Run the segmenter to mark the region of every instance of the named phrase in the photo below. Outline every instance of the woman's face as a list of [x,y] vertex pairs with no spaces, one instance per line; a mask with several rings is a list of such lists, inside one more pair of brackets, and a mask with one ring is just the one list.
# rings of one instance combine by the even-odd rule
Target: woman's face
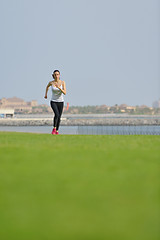
[[55,78],[53,79],[59,79],[60,77],[60,73],[59,72],[55,72],[52,76]]

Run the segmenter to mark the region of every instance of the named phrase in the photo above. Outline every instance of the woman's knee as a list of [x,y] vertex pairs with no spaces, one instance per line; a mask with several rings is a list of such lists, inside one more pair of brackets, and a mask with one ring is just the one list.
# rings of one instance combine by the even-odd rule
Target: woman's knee
[[59,119],[60,118],[60,114],[58,113],[59,114],[55,114],[55,118]]

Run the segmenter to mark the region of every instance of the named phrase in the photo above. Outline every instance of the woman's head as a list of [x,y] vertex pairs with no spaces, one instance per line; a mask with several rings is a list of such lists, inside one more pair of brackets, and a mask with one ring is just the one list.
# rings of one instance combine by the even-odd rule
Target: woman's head
[[60,71],[58,70],[54,70],[53,74],[52,72],[52,77],[55,79],[59,79],[60,77]]

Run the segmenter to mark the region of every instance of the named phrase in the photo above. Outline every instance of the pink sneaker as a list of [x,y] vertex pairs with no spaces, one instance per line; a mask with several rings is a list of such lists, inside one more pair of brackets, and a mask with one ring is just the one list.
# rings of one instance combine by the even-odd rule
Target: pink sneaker
[[54,127],[51,134],[56,134],[56,129]]
[[59,135],[59,133],[60,132],[56,131],[56,135]]

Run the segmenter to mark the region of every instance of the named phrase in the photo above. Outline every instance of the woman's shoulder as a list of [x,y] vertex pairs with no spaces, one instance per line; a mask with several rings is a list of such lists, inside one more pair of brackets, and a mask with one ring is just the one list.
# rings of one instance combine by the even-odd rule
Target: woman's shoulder
[[53,85],[53,81],[54,83],[53,79],[52,81],[49,81],[49,85]]

